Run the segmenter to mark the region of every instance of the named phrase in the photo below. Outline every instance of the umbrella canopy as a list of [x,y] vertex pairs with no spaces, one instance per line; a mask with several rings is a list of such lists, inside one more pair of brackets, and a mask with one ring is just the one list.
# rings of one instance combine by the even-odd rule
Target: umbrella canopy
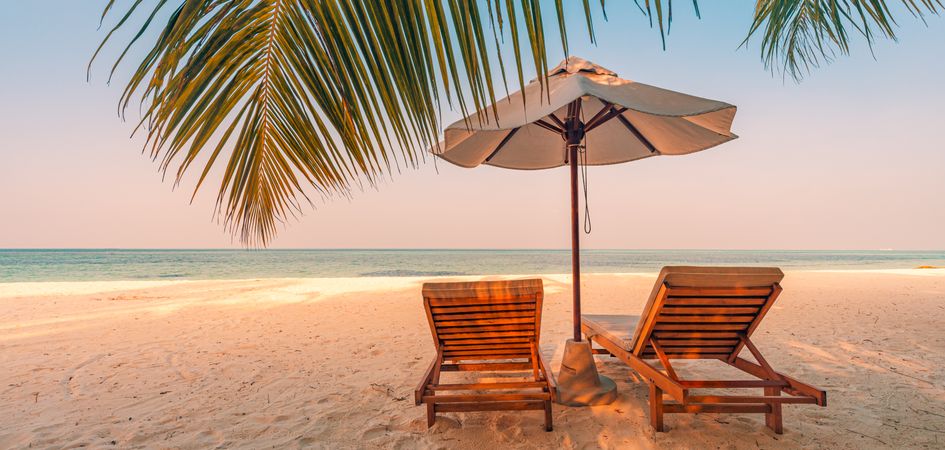
[[[706,149],[737,138],[730,129],[737,107],[727,103],[693,96],[619,78],[616,73],[578,57],[570,57],[549,72],[547,93],[536,80],[480,113],[454,123],[446,128],[444,142],[432,152],[454,164],[469,168],[484,164],[513,169],[546,169],[568,164],[568,155],[561,141],[566,119],[575,100],[580,100],[584,127],[587,165],[601,165],[621,163],[658,155],[682,155]],[[494,106],[498,120],[492,116]]]
[[616,73],[578,57],[569,57],[548,73],[546,89],[534,80],[523,89],[473,115],[450,125],[444,131],[444,141],[430,151],[451,163],[469,168],[483,164],[512,169],[543,169],[569,165],[571,180],[571,202],[574,338],[580,342],[580,273],[578,211],[578,164],[601,165],[621,163],[658,155],[682,155],[706,149],[737,138],[730,129],[737,108],[727,103],[693,96],[619,78]]

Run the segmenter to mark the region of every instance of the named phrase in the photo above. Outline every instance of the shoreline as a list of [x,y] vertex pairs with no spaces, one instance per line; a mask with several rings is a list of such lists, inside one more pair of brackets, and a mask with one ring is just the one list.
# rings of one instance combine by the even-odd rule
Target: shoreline
[[[297,278],[323,278],[471,276],[518,276],[526,274],[563,274],[571,272],[570,251],[550,249],[526,250],[494,250],[472,249],[467,251],[411,249],[383,250],[293,250],[283,251],[259,251],[137,250],[109,251],[93,250],[78,252],[53,250],[49,251],[0,251],[0,282],[155,281]],[[728,250],[592,250],[582,251],[582,273],[656,273],[664,266],[714,266],[719,265],[776,266],[784,270],[909,270],[924,266],[945,267],[945,251],[908,251],[826,250],[822,251]]]
[[[498,274],[464,275],[396,276],[321,277],[277,277],[231,278],[159,279],[74,280],[44,281],[0,281],[0,299],[33,295],[72,295],[99,292],[95,289],[112,290],[156,288],[191,283],[283,281],[337,282],[346,281],[354,283],[365,280],[373,280],[379,283],[387,282],[397,284],[441,280],[471,280],[520,278],[535,277],[569,282],[571,273],[546,273],[544,274]],[[945,267],[928,268],[851,269],[782,269],[787,276],[793,273],[821,273],[850,274],[865,273],[881,275],[937,276],[945,276]],[[593,272],[581,273],[582,277],[591,276],[616,276],[655,277],[659,271],[646,272]],[[26,291],[30,288],[38,288],[40,291]]]

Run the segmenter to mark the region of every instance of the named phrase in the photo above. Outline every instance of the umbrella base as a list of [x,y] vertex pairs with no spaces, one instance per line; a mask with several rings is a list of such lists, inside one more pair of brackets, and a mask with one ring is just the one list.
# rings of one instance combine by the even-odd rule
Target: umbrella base
[[617,396],[615,382],[609,378],[599,375],[591,350],[590,341],[577,342],[568,338],[557,379],[557,393],[558,403],[569,406],[582,406],[605,405],[614,402]]

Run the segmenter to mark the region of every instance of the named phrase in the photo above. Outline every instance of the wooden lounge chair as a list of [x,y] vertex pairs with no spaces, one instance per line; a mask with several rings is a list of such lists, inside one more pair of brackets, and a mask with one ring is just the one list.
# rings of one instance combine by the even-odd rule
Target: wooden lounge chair
[[[556,390],[553,376],[538,348],[540,332],[543,291],[541,279],[443,283],[425,283],[422,290],[425,308],[436,347],[436,356],[415,391],[416,405],[426,403],[428,426],[433,426],[437,412],[495,411],[500,410],[545,410],[545,430],[552,431],[552,404]],[[522,371],[524,381],[460,383],[440,383],[441,373],[452,371],[497,372]]]
[[[641,316],[582,315],[582,331],[590,340],[604,348],[593,350],[599,354],[609,354],[620,359],[638,372],[649,383],[650,422],[657,431],[663,431],[663,413],[765,413],[767,426],[777,433],[782,433],[782,405],[788,403],[804,403],[826,406],[826,392],[775,371],[749,339],[782,290],[779,284],[784,275],[779,268],[710,267],[665,267],[661,272]],[[671,365],[673,359],[718,360],[757,378],[750,380],[682,380]],[[692,392],[698,389],[742,389],[763,388],[763,395],[697,395]],[[746,348],[758,363],[737,356]],[[659,360],[663,370],[650,364],[649,360]],[[665,402],[664,393],[673,401]]]

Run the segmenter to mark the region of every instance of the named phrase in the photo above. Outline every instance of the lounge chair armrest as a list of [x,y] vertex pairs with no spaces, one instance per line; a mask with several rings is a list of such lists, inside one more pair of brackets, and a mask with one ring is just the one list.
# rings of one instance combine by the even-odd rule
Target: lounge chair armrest
[[557,387],[555,378],[549,367],[549,365],[545,357],[539,351],[537,352],[542,371],[544,373],[553,401],[557,401]]
[[434,357],[424,375],[415,390],[415,404],[418,406],[422,404],[422,399],[424,392],[431,381],[433,377],[434,371],[440,358],[439,354]]

